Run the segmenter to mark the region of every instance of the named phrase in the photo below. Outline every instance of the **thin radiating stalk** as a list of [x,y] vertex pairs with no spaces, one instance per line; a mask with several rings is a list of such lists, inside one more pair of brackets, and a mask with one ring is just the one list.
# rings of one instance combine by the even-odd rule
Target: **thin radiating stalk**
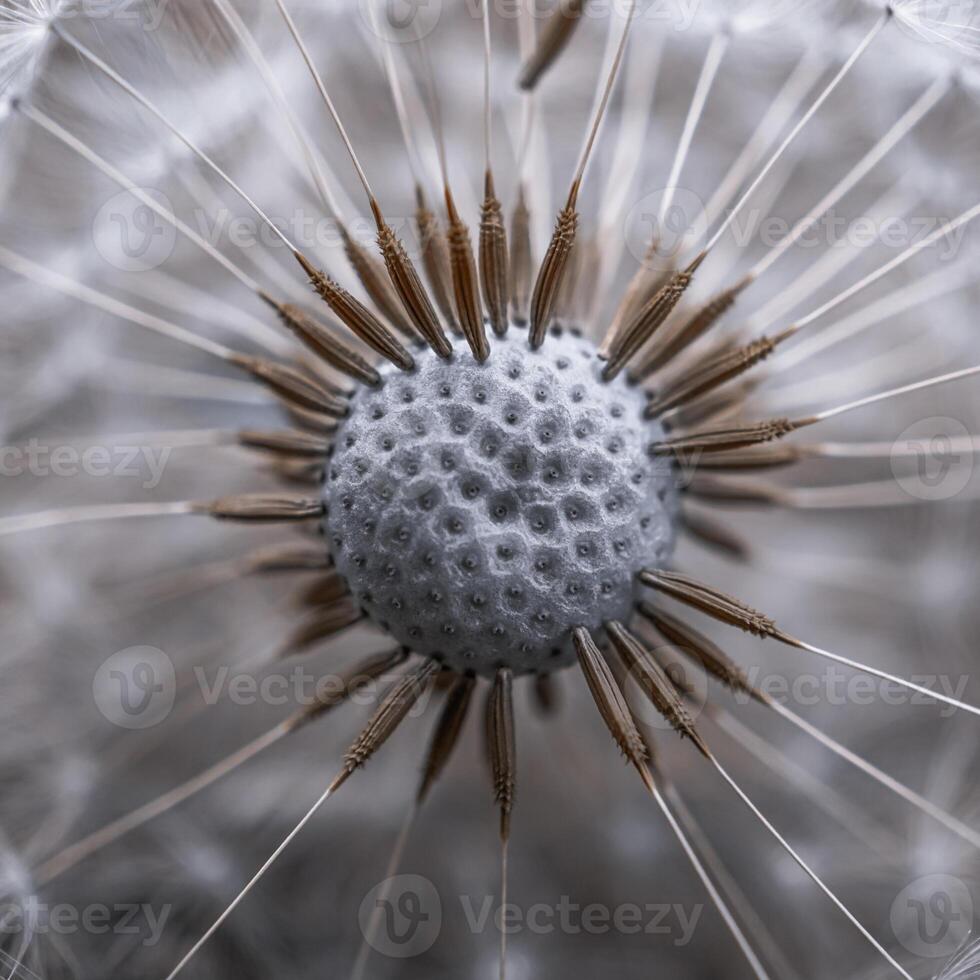
[[638,730],[623,693],[611,669],[599,651],[587,630],[578,627],[573,633],[573,639],[583,673],[600,714],[617,744],[639,773],[648,791],[661,808],[687,856],[757,977],[766,978],[767,974],[717,889],[697,857],[659,792],[648,764],[649,750]]
[[931,699],[980,717],[980,708],[885,671],[818,647],[790,635],[777,626],[772,618],[733,597],[684,575],[660,570],[645,570],[639,574],[641,582],[719,621],[747,632],[759,638],[772,638],[785,645],[816,654],[821,657],[919,693]]
[[438,667],[434,662],[427,662],[404,677],[386,696],[376,713],[348,752],[342,769],[287,836],[212,925],[168,975],[166,980],[174,980],[254,888],[287,848],[330,798],[351,776],[367,762],[395,731],[427,687]]
[[439,356],[445,358],[451,355],[452,348],[445,336],[431,302],[412,263],[399,238],[385,219],[338,112],[319,72],[283,0],[275,0],[278,9],[313,79],[320,96],[339,134],[366,195],[377,230],[377,242],[392,284],[404,309],[418,332]]
[[589,160],[614,86],[622,63],[635,14],[635,0],[630,5],[621,37],[586,139],[564,208],[559,212],[552,238],[536,279],[530,306],[530,341],[532,348],[540,348],[552,318],[575,243],[578,223],[577,199]]
[[485,164],[484,197],[482,205],[479,238],[479,261],[482,292],[491,327],[497,336],[504,336],[508,327],[508,299],[509,295],[507,235],[500,202],[496,194],[491,161],[491,152],[493,139],[492,120],[492,53],[490,15],[490,0],[484,0],[483,8],[484,58],[484,122]]
[[705,252],[710,252],[721,239],[766,177],[776,165],[786,151],[844,79],[891,19],[892,12],[890,7],[885,10],[840,69],[803,116],[781,143],[739,199],[705,247]]

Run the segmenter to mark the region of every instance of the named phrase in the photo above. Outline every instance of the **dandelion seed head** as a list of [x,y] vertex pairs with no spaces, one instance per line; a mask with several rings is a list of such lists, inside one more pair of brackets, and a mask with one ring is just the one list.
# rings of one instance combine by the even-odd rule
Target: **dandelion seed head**
[[460,351],[450,363],[429,354],[419,356],[417,371],[406,375],[389,369],[380,389],[363,391],[353,399],[351,416],[338,432],[326,486],[327,536],[336,565],[374,621],[401,642],[458,670],[491,673],[502,664],[520,672],[552,669],[572,662],[569,634],[581,622],[599,630],[605,621],[629,616],[634,601],[635,575],[640,568],[663,563],[673,550],[677,494],[670,465],[648,456],[647,447],[661,427],[643,421],[644,395],[624,382],[603,383],[593,344],[568,334],[530,353],[524,334],[516,329],[495,343],[492,357],[482,366]]
[[895,0],[888,6],[899,24],[907,28],[923,40],[949,47],[955,53],[972,58],[980,58],[980,6],[973,0]]
[[17,98],[29,87],[37,71],[42,67],[51,33],[51,28],[64,8],[63,0],[11,0],[8,4],[0,7],[0,94],[6,102]]

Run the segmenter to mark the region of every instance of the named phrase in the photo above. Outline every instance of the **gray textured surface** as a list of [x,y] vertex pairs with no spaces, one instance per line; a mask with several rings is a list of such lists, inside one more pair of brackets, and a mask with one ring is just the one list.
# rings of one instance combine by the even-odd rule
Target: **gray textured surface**
[[441,362],[430,352],[418,353],[416,370],[408,376],[391,367],[380,390],[361,389],[339,434],[326,485],[327,534],[334,560],[371,618],[399,641],[454,668],[487,674],[504,664],[519,672],[551,670],[571,662],[570,629],[578,624],[597,629],[607,619],[628,617],[635,594],[634,573],[641,567],[662,563],[674,548],[676,492],[668,463],[648,457],[647,446],[663,434],[658,426],[642,419],[645,396],[622,381],[602,383],[593,344],[567,332],[549,337],[539,352],[530,351],[524,331],[513,329],[504,340],[495,338],[489,362],[479,366],[460,344],[451,362]]

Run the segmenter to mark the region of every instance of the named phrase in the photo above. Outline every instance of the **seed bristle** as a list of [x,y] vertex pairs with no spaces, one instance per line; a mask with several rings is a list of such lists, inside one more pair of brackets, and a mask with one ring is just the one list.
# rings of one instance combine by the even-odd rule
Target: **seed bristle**
[[623,661],[629,673],[638,684],[657,710],[679,734],[690,739],[703,755],[709,756],[708,748],[695,727],[692,717],[672,681],[657,662],[650,656],[633,635],[617,622],[606,623],[606,629],[614,648]]
[[364,766],[370,759],[388,740],[424,693],[433,677],[441,669],[435,661],[426,660],[402,677],[386,695],[374,716],[345,754],[344,767],[350,773]]
[[641,381],[661,368],[709,331],[735,303],[741,293],[754,279],[748,274],[734,285],[714,296],[688,319],[672,329],[668,328],[653,341],[632,374]]
[[508,273],[509,269],[507,233],[503,219],[502,206],[496,195],[491,169],[487,169],[485,176],[485,192],[482,207],[479,240],[479,261],[483,296],[491,327],[498,336],[503,336],[508,328],[508,300],[509,292]]
[[321,499],[280,494],[257,493],[231,495],[198,505],[199,510],[217,519],[247,522],[281,522],[310,520],[322,517],[324,513],[324,505]]
[[548,249],[539,269],[532,295],[530,309],[530,345],[537,349],[542,344],[554,313],[564,277],[567,271],[570,256],[575,243],[579,216],[576,207],[577,186],[574,186],[565,207],[558,214],[555,227]]
[[382,677],[402,664],[408,657],[408,652],[401,647],[368,658],[339,673],[335,679],[337,683],[330,685],[324,689],[318,688],[315,700],[292,717],[287,723],[292,731],[304,726],[324,715],[334,708],[346,702],[368,683]]
[[229,361],[262,383],[287,403],[337,418],[344,418],[349,411],[346,400],[328,392],[321,384],[299,369],[265,358],[237,353],[229,355]]
[[445,200],[448,218],[448,241],[451,272],[457,316],[460,326],[475,359],[481,363],[489,357],[490,350],[483,320],[476,264],[471,244],[469,228],[460,216],[448,184],[445,188]]
[[437,216],[428,207],[424,191],[421,185],[416,185],[416,221],[420,238],[420,245],[423,264],[432,294],[445,322],[452,331],[458,334],[462,331],[457,320],[453,302],[452,277],[448,241]]
[[647,302],[623,329],[621,335],[610,348],[610,355],[602,375],[608,380],[615,378],[622,369],[663,324],[676,307],[693,280],[693,276],[706,256],[703,251],[683,270],[674,273],[664,286]]
[[368,295],[387,321],[409,339],[414,340],[418,335],[407,317],[404,309],[386,273],[385,266],[381,263],[362,245],[353,239],[346,228],[341,226],[341,233],[345,252],[351,265]]
[[348,329],[364,343],[404,371],[410,371],[414,366],[414,359],[373,312],[327,275],[314,267],[302,253],[296,252],[296,257],[316,291]]
[[588,631],[581,626],[573,630],[573,640],[579,663],[599,712],[618,746],[627,758],[641,773],[645,772],[649,753],[645,742],[640,734],[625,698],[611,670]]
[[511,817],[516,797],[516,739],[512,690],[513,672],[505,667],[496,673],[487,704],[487,735],[493,780],[495,800],[500,810],[500,834],[503,841],[509,840]]
[[743,602],[680,573],[649,569],[641,572],[639,577],[642,583],[705,613],[714,618],[761,638],[779,636],[774,620]]
[[371,206],[377,226],[377,242],[386,266],[391,282],[415,328],[439,357],[448,358],[452,352],[452,347],[443,330],[431,301],[416,270],[398,236],[386,222],[375,199],[371,198]]
[[419,805],[427,798],[433,786],[445,770],[458,743],[460,734],[468,715],[476,682],[475,677],[467,676],[457,676],[453,682],[447,696],[429,746],[416,799]]

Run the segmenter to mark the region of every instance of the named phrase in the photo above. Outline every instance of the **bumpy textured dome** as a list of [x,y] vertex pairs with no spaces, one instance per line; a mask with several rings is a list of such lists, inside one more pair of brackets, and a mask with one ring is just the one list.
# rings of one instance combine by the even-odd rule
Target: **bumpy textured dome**
[[326,489],[328,535],[334,560],[360,602],[379,625],[416,651],[437,657],[456,669],[490,674],[504,664],[519,672],[550,670],[572,661],[570,630],[579,624],[598,630],[604,621],[630,617],[638,569],[661,564],[673,549],[677,493],[669,461],[650,457],[647,447],[664,433],[642,417],[646,397],[623,381],[603,382],[593,343],[574,336],[532,352],[522,331],[512,330],[482,366],[460,349],[450,362],[427,352],[420,354],[413,374],[386,370],[382,387],[359,391],[337,440]]

